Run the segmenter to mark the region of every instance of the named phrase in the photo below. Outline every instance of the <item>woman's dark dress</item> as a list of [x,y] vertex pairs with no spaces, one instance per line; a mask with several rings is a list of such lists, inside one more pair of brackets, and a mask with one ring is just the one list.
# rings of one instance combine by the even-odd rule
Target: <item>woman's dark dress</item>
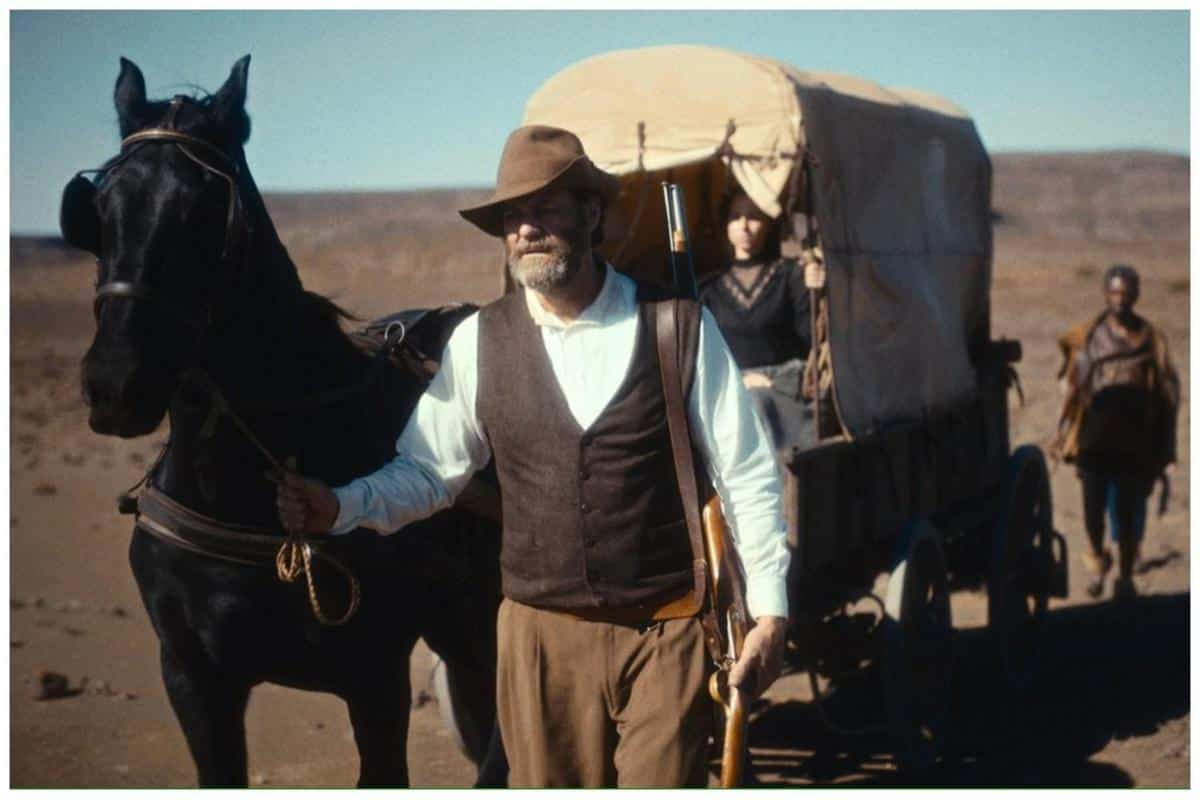
[[700,286],[700,300],[712,313],[738,365],[744,372],[761,372],[773,381],[770,389],[750,389],[777,450],[809,447],[816,443],[811,408],[799,395],[804,364],[810,348],[811,332],[809,294],[804,284],[804,270],[796,259],[782,258],[762,268],[755,282],[748,288],[741,287],[730,269],[705,277]]

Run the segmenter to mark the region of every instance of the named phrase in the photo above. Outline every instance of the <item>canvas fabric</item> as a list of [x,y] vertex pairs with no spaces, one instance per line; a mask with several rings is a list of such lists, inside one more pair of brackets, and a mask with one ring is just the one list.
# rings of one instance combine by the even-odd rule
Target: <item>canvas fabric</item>
[[665,224],[657,181],[670,178],[684,189],[698,275],[720,268],[725,248],[724,231],[715,206],[732,175],[759,207],[775,218],[786,212],[780,198],[800,199],[799,164],[811,155],[813,205],[825,253],[834,388],[843,423],[851,435],[862,435],[885,423],[917,419],[960,404],[975,392],[977,379],[968,353],[988,338],[992,244],[990,218],[991,165],[971,118],[953,103],[920,91],[888,88],[850,76],[800,70],[781,62],[703,46],[665,46],[612,52],[584,60],[554,75],[529,98],[524,122],[556,125],[576,132],[596,165],[621,177],[622,191],[610,213],[612,227],[633,229],[628,237],[606,236],[606,254],[618,267],[648,279],[665,278]]

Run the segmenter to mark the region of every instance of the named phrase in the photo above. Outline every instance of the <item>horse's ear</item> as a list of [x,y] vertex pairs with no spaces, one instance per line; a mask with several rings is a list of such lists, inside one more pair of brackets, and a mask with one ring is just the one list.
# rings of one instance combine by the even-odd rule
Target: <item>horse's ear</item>
[[226,82],[214,95],[212,107],[220,121],[243,129],[237,138],[244,139],[248,134],[248,120],[245,115],[244,108],[247,93],[248,71],[251,57],[248,53],[235,63]]
[[129,135],[141,124],[146,108],[146,91],[144,78],[139,68],[131,61],[123,57],[120,60],[121,70],[114,89],[114,102],[118,116],[122,137]]

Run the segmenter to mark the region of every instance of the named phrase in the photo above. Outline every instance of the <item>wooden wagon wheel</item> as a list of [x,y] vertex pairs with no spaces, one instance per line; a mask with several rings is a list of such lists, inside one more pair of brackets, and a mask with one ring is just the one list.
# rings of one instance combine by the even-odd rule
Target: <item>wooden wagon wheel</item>
[[888,581],[886,601],[884,673],[889,732],[894,743],[899,769],[909,773],[920,773],[933,766],[941,750],[949,724],[950,684],[953,662],[953,633],[945,556],[938,531],[930,522],[924,520],[907,524],[900,540],[896,559]]
[[1044,456],[1037,446],[1026,445],[1017,449],[1010,457],[997,520],[993,529],[992,550],[988,584],[988,625],[1007,684],[1015,692],[1027,691],[1037,674],[1040,641],[1044,628],[1055,558],[1050,485]]

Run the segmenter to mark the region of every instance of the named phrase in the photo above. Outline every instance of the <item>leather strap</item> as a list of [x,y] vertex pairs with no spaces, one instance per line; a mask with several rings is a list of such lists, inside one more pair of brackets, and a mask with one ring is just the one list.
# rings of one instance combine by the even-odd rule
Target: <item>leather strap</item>
[[562,609],[534,606],[540,611],[558,614],[580,620],[630,626],[638,626],[666,620],[694,617],[700,609],[691,586],[681,589],[677,589],[646,601],[630,605],[587,608]]
[[668,427],[675,467],[693,558],[693,595],[701,612],[700,617],[710,655],[718,662],[722,655],[715,616],[711,602],[705,602],[708,597],[708,568],[701,524],[701,502],[692,451],[690,433],[683,396],[682,374],[680,362],[680,347],[679,300],[673,298],[656,303],[655,311],[657,348],[665,401]]
[[278,531],[262,527],[222,522],[208,517],[183,506],[152,485],[147,485],[138,498],[138,526],[158,537],[195,552],[233,562],[265,566],[273,564],[277,552],[285,539]]

